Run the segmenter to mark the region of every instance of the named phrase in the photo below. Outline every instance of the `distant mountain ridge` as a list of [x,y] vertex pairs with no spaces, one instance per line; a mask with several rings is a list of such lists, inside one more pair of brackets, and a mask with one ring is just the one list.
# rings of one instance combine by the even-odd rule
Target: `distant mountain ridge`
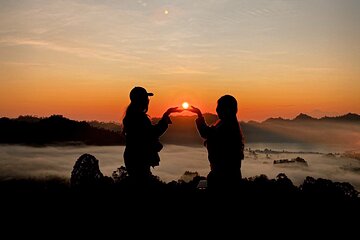
[[[92,121],[88,122],[84,121],[76,121],[68,119],[60,115],[53,115],[46,118],[40,118],[32,116],[22,116],[12,119],[4,117],[0,119],[0,143],[5,144],[25,144],[32,145],[65,144],[108,145],[122,145],[126,143],[124,137],[121,133],[122,129],[121,123]],[[360,142],[360,115],[353,113],[349,113],[341,116],[331,117],[314,118],[301,112],[299,115],[292,119],[276,118],[270,118],[262,122],[251,121],[245,122],[241,120],[240,124],[244,134],[246,143],[257,142],[301,143],[305,142],[310,143],[320,143],[318,142],[351,144]],[[161,141],[166,144],[193,145],[203,145],[203,140],[198,134],[195,123],[196,116],[171,116],[173,124],[170,125],[166,133],[161,137]],[[204,113],[205,121],[210,125],[218,119],[216,114]],[[161,118],[153,118],[152,120],[155,124]]]
[[124,141],[120,134],[106,129],[95,127],[84,121],[81,122],[68,119],[60,115],[53,115],[46,118],[39,118],[31,116],[21,116],[15,119],[4,118],[0,118],[0,143],[5,144],[45,145],[56,144],[68,144],[105,145],[115,145],[124,144]]
[[273,118],[274,117],[269,118],[262,122],[260,123],[273,122],[282,122],[311,121],[319,121],[346,122],[356,122],[360,123],[360,115],[355,113],[348,113],[344,115],[337,116],[331,117],[326,116],[319,118],[315,118],[306,114],[302,113],[301,113],[292,119],[285,119],[281,117]]
[[[360,115],[352,113],[335,117],[325,117],[317,119],[301,112],[299,115],[292,119],[276,118],[270,118],[262,122],[250,121],[246,122],[242,121],[240,123],[245,138],[245,142],[249,143],[254,142],[283,143],[331,143],[352,144],[352,142],[360,141]],[[196,116],[174,116],[172,118],[173,124],[169,128],[166,134],[163,135],[161,139],[166,143],[181,144],[189,145],[194,144],[202,145],[204,140],[199,137],[195,124]],[[217,120],[217,115],[208,113],[204,115],[206,122],[210,125]]]
[[301,113],[292,119],[276,118],[269,118],[262,122],[249,121],[248,123],[241,122],[246,136],[251,142],[279,142],[321,144],[342,145],[349,147],[359,148],[360,138],[360,114],[350,113],[340,116],[315,118],[303,113]]

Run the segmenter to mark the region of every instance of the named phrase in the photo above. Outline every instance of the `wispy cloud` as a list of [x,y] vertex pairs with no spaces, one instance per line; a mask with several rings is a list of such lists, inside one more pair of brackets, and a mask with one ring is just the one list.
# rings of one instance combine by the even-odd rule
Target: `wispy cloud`
[[0,61],[0,64],[7,65],[17,66],[22,67],[33,67],[50,66],[55,66],[55,64],[47,63],[31,62],[24,62],[8,61]]
[[[93,48],[75,47],[57,44],[57,43],[40,40],[28,39],[20,39],[14,38],[12,39],[6,39],[0,40],[0,44],[11,46],[18,46],[20,45],[36,47],[44,49],[71,54],[80,57],[87,58],[91,58],[110,61],[121,61],[119,62],[128,61],[138,61],[141,60],[137,57],[125,54],[118,52],[114,52],[109,49],[105,49],[106,45],[101,46],[97,46]],[[99,50],[99,47],[104,48]],[[82,46],[79,43],[78,46]]]
[[179,74],[209,74],[209,71],[205,71],[198,70],[194,68],[189,68],[181,66],[176,66],[171,68],[165,69],[163,69],[160,74],[166,75]]
[[333,67],[305,67],[300,69],[301,70],[305,72],[313,72],[328,73],[337,69]]

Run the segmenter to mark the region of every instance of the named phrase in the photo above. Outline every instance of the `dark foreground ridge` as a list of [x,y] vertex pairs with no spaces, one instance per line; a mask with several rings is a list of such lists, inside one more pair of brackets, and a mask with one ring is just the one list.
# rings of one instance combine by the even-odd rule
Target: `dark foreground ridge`
[[[273,180],[264,175],[244,179],[239,188],[215,192],[203,186],[204,177],[192,172],[186,172],[180,180],[165,183],[155,176],[146,183],[140,185],[132,182],[124,167],[119,167],[111,176],[104,176],[99,169],[98,160],[90,154],[84,154],[76,162],[72,171],[70,180],[60,178],[16,179],[4,179],[0,181],[0,203],[2,207],[2,229],[9,230],[14,228],[26,230],[26,236],[39,236],[44,229],[59,234],[69,232],[82,235],[111,233],[117,235],[144,237],[144,233],[168,236],[168,231],[185,236],[196,234],[203,236],[217,234],[233,236],[248,231],[254,236],[273,234],[277,236],[278,232],[291,231],[305,235],[317,233],[328,235],[336,234],[352,234],[357,224],[356,218],[360,215],[360,203],[359,194],[351,184],[335,182],[326,179],[307,177],[300,186],[295,186],[287,176],[281,173]],[[22,232],[10,232],[16,235]]]

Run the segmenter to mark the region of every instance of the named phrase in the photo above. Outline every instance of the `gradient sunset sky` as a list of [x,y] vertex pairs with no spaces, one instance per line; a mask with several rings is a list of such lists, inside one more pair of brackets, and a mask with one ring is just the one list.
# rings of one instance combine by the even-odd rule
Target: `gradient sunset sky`
[[83,120],[120,121],[129,102],[129,92],[133,86],[142,86],[155,94],[151,99],[149,112],[150,116],[160,116],[168,107],[179,106],[184,100],[206,112],[215,112],[217,98],[225,94],[231,94],[237,98],[239,106],[239,120],[263,120],[269,117],[279,117],[292,118],[301,112],[317,117],[339,115],[351,112],[360,113],[360,1],[356,0],[159,0],[120,0],[56,1],[34,0],[30,1],[0,0],[0,116],[13,117],[20,115],[48,116],[52,114],[61,114],[72,119]]

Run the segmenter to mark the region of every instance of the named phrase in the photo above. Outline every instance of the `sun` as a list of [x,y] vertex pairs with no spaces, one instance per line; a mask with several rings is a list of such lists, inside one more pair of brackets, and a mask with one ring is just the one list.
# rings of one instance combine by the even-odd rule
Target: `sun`
[[187,102],[183,102],[182,105],[183,109],[188,109],[189,107],[189,103]]
[[167,15],[169,14],[169,12],[166,8],[166,10],[164,10],[164,14]]

